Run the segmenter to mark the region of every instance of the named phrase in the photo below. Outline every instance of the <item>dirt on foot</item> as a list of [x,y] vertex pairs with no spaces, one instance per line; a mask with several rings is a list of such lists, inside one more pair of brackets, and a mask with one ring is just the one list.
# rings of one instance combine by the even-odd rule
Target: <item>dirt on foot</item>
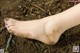
[[[45,17],[59,13],[75,5],[73,4],[75,3],[71,3],[67,0],[0,0],[0,49],[5,49],[9,38],[10,37],[10,33],[5,29],[7,28],[4,28],[4,18],[13,18],[19,20],[30,20],[43,18]],[[16,37],[17,36],[12,37],[12,39],[9,46],[7,50],[9,53],[73,53],[72,48],[73,50],[73,46],[78,45],[76,46],[80,46],[80,25],[76,26],[64,32],[60,38],[60,39],[57,44],[53,45],[49,46],[51,45],[47,45],[35,40],[25,39],[26,38]]]

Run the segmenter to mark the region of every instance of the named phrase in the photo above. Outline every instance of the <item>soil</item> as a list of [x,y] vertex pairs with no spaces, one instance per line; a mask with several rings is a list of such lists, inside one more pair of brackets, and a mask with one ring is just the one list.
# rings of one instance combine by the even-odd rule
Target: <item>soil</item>
[[[6,29],[5,27],[1,32],[1,30],[4,26],[4,18],[13,18],[19,20],[30,20],[43,18],[45,17],[59,13],[75,5],[73,4],[75,3],[71,3],[67,0],[0,0],[0,49],[3,48],[1,49],[5,49],[7,44],[7,42],[9,38],[10,34]],[[10,43],[8,50],[9,53],[73,53],[72,49],[74,45],[75,46],[80,46],[80,25],[76,26],[65,31],[60,38],[57,44],[53,45],[48,45],[44,44],[41,42],[34,40],[27,39],[15,36],[13,37]]]

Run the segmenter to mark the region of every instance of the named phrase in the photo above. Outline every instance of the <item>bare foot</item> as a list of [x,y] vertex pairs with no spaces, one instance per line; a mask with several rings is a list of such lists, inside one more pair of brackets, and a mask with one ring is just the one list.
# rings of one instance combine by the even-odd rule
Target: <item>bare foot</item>
[[4,19],[5,25],[5,26],[9,32],[14,34],[14,35],[23,37],[27,38],[34,39],[38,40],[46,44],[54,44],[58,42],[56,41],[58,41],[61,34],[66,30],[70,28],[80,24],[80,10],[79,12],[80,8],[80,2],[79,4],[63,12],[56,15],[50,16],[42,19],[27,21],[19,21],[14,19],[8,18]]
[[4,19],[5,25],[5,26],[10,33],[12,33],[17,36],[28,38],[38,40],[46,44],[54,44],[58,41],[59,37],[61,34],[60,29],[59,31],[59,26],[55,25],[57,23],[53,21],[54,19],[51,21],[47,21],[39,19],[39,20],[25,21],[20,21],[10,18],[6,18]]

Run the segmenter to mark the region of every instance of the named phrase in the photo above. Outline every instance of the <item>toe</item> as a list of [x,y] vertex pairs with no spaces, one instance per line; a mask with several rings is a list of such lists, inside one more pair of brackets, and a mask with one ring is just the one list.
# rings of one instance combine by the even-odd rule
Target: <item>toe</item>
[[6,18],[4,19],[5,25],[5,27],[10,28],[8,27],[13,26],[14,23],[13,22],[10,18]]
[[9,18],[5,18],[4,21],[6,23],[6,25],[9,20]]
[[9,26],[11,27],[7,27],[7,29],[10,33],[14,33],[15,29],[14,30],[14,26]]
[[9,19],[10,18],[5,18],[4,21],[8,21]]
[[5,22],[5,26],[10,33],[12,33],[14,30],[14,21],[13,23],[14,20],[10,18],[5,18],[4,21]]
[[8,25],[9,19],[10,18],[6,18],[4,19],[5,25]]
[[9,27],[9,23],[7,22],[9,22],[9,18],[5,18],[4,20],[5,24],[5,27]]

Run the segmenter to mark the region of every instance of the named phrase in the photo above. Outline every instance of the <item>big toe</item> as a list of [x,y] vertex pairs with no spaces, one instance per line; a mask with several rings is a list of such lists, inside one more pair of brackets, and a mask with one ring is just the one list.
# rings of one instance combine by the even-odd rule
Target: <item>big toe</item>
[[15,20],[10,18],[6,18],[4,19],[5,25],[5,27],[9,28],[9,27],[14,25]]

